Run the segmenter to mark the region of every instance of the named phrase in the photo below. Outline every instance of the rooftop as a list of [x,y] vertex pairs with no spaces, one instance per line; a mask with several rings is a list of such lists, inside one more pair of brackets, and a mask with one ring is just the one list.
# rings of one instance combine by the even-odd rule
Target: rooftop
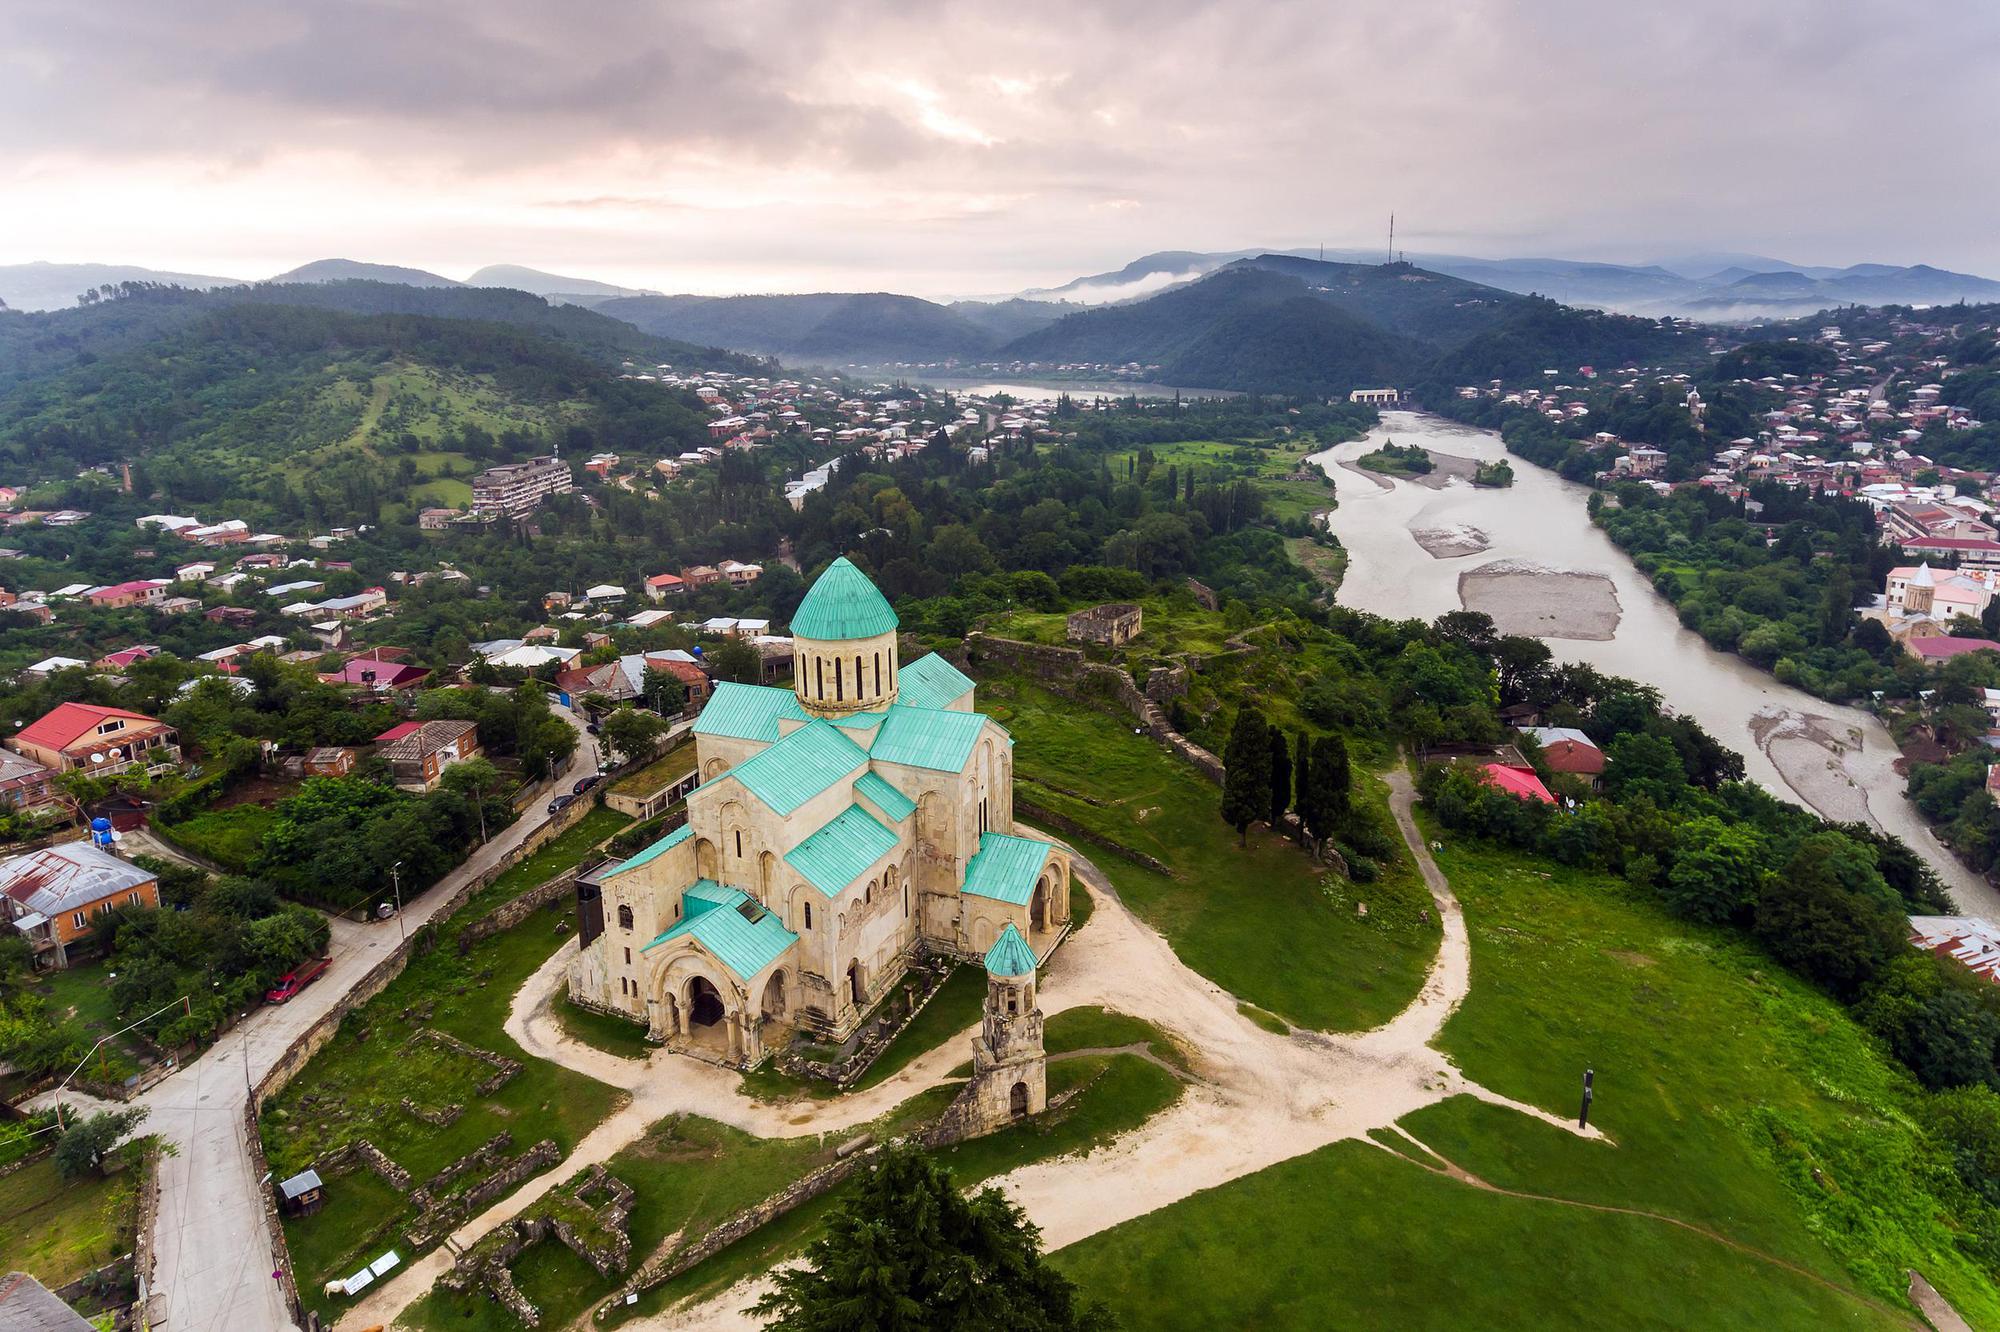
[[893,632],[900,624],[895,612],[872,581],[846,558],[841,556],[819,575],[791,619],[793,636],[824,641],[856,640]]

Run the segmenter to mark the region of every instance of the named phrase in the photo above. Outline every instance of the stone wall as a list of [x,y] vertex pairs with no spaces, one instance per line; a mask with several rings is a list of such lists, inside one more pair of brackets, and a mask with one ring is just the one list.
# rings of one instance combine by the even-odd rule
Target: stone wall
[[[965,656],[969,665],[984,660],[995,661],[1033,675],[1058,693],[1087,702],[1102,698],[1113,699],[1140,723],[1146,733],[1219,786],[1223,780],[1222,760],[1175,730],[1155,702],[1138,688],[1127,673],[1111,666],[1087,662],[1081,650],[1046,646],[990,636],[976,632],[966,636]],[[1257,650],[1247,646],[1231,649],[1227,656]]]
[[[270,1174],[258,1127],[262,1106],[285,1087],[337,1031],[341,1022],[388,986],[403,971],[418,949],[434,946],[438,926],[486,886],[580,821],[593,806],[590,801],[580,799],[550,818],[489,869],[471,878],[440,905],[431,922],[402,940],[327,1011],[289,1044],[270,1070],[257,1082],[245,1104],[243,1130],[254,1176]],[[299,1298],[273,1188],[261,1187],[265,1225],[272,1252],[277,1258],[278,1279],[293,1320],[303,1327],[307,1319]]]
[[[860,1045],[844,1059],[831,1063],[821,1063],[791,1054],[790,1047],[779,1051],[775,1061],[780,1070],[790,1075],[829,1082],[844,1089],[860,1078],[895,1038],[911,1024],[941,989],[953,970],[956,959],[933,960],[920,956],[909,959],[905,979],[914,976],[924,980],[929,987],[893,1026],[871,1029],[862,1038]],[[894,900],[885,895],[884,902]]]

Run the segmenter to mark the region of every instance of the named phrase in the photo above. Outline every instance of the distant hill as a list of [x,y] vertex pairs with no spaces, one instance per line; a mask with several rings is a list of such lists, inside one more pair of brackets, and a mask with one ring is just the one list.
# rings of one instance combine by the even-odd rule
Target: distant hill
[[0,266],[0,299],[7,307],[24,312],[63,309],[75,305],[78,297],[88,290],[130,282],[143,282],[203,289],[240,284],[241,279],[166,271],[130,265],[86,263],[73,264],[36,262]]
[[320,283],[348,280],[364,280],[420,287],[454,287],[462,285],[448,278],[419,269],[334,258],[314,261],[267,280],[274,284]]
[[1313,292],[1301,278],[1247,263],[1229,267],[1198,281],[1140,301],[1077,312],[1001,348],[999,358],[1055,364],[1157,365],[1160,381],[1195,387],[1287,392],[1334,392],[1368,382],[1393,381],[1413,371],[1430,357],[1423,346]]
[[[1716,321],[1790,317],[1844,304],[1944,304],[2000,300],[2000,282],[1923,265],[1858,264],[1844,268],[1803,265],[1753,254],[1717,253],[1684,256],[1641,266],[1545,258],[1484,259],[1457,255],[1417,253],[1406,258],[1419,268],[1515,293],[1541,295],[1569,305],[1651,316],[1679,315]],[[1024,292],[1030,298],[1053,296],[1094,303],[1143,297],[1247,259],[1312,259],[1319,250],[1205,252],[1167,251],[1145,256],[1122,269],[1079,278],[1058,287]],[[1381,251],[1327,250],[1324,258],[1372,269],[1383,268]]]
[[955,309],[917,298],[886,293],[822,293],[818,294],[715,297],[683,295],[621,298],[602,302],[597,311],[656,334],[685,341],[771,355],[792,362],[838,366],[935,362],[984,356],[1002,340],[987,327]]
[[589,279],[560,275],[521,266],[501,264],[482,267],[465,280],[465,285],[476,287],[500,287],[529,292],[549,299],[589,306],[614,298],[659,294],[649,290],[625,287]]
[[945,308],[984,330],[995,339],[996,344],[1017,338],[1047,326],[1067,313],[1076,312],[1080,307],[1072,303],[1015,298],[1010,300],[987,302],[969,300],[955,301]]

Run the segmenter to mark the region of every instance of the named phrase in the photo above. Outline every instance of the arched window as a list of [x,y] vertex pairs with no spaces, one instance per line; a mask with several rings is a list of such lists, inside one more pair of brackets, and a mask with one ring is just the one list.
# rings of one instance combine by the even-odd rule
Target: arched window
[[881,654],[878,650],[874,655],[874,684],[875,692],[879,695],[883,692],[881,664]]
[[807,901],[804,905],[804,928],[810,931],[813,927],[813,919],[811,903]]
[[825,696],[823,673],[824,660],[817,657],[814,660],[814,673],[816,697],[823,700]]
[[855,658],[855,676],[857,701],[863,697],[864,685],[863,658],[858,653]]
[[837,657],[834,662],[835,666],[835,701],[844,701],[844,677],[843,662]]
[[617,916],[620,928],[628,931],[634,928],[634,916],[630,905],[621,904],[618,909]]
[[872,904],[872,893],[873,883],[872,881],[864,887],[864,904]]
[[909,887],[907,881],[902,886],[902,914],[906,919],[909,914]]

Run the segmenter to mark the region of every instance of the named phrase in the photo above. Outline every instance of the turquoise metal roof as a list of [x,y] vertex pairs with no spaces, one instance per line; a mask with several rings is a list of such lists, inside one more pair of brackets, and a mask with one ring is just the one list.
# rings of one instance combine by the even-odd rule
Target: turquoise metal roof
[[871,731],[877,729],[882,724],[885,714],[880,711],[854,713],[830,719],[836,725],[846,730],[861,731]]
[[796,943],[798,936],[785,928],[777,916],[761,907],[743,891],[701,880],[684,894],[684,918],[644,947],[646,951],[687,936],[695,940],[738,978],[747,982]]
[[859,805],[851,805],[785,855],[784,859],[827,897],[836,897],[899,844],[897,836]]
[[944,709],[973,690],[976,684],[944,658],[933,652],[901,667],[898,673],[898,696],[900,702],[917,708]]
[[896,613],[871,580],[843,556],[819,575],[792,617],[790,626],[793,636],[822,641],[856,640],[894,631],[899,623]]
[[825,720],[813,720],[718,778],[733,777],[773,811],[785,815],[867,764],[869,755],[852,740]]
[[791,690],[721,681],[692,728],[697,736],[714,736],[769,742],[777,741],[780,734],[778,723],[781,719],[807,720],[808,716]]
[[637,854],[601,876],[600,881],[640,867],[686,841],[692,836],[692,825],[684,823],[681,827],[669,833]]
[[908,817],[916,810],[916,803],[878,774],[869,771],[855,782],[855,793],[864,797],[878,810],[893,822],[899,822]]
[[1005,977],[1033,976],[1037,967],[1037,961],[1032,949],[1013,924],[1006,925],[984,959],[985,968],[990,975]]
[[1053,848],[1048,843],[989,832],[981,835],[979,849],[968,864],[963,893],[1025,906],[1030,901],[1037,878]]
[[949,772],[961,772],[987,720],[981,714],[919,708],[898,703],[890,705],[870,753],[875,760]]

